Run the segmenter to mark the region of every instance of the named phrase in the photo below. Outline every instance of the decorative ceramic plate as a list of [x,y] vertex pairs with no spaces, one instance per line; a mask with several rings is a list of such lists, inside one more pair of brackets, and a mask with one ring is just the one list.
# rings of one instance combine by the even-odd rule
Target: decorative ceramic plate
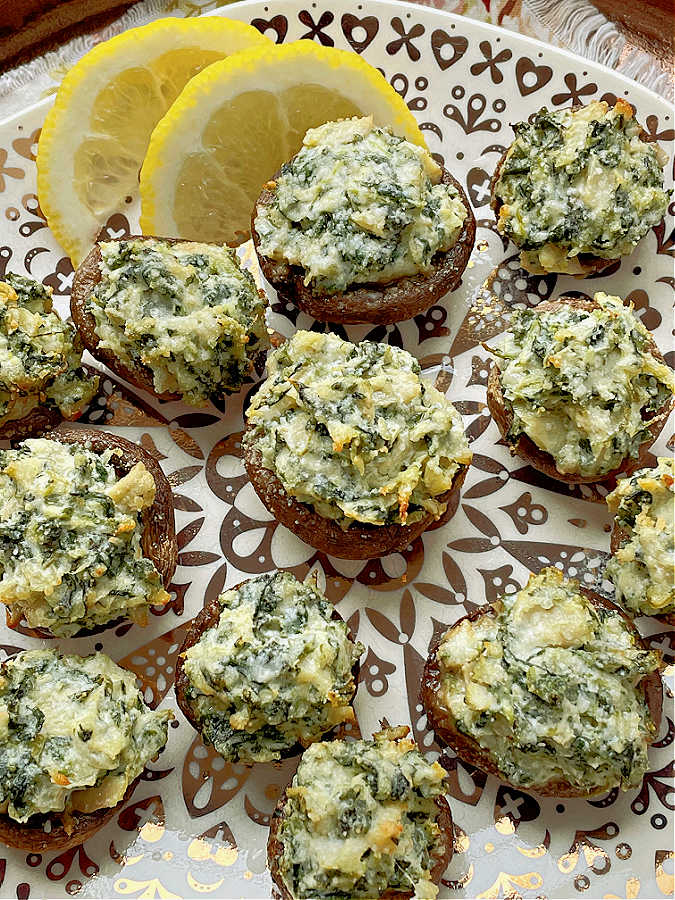
[[[466,612],[524,585],[528,572],[552,563],[587,584],[602,588],[610,525],[601,488],[568,486],[548,480],[509,455],[485,407],[488,364],[480,343],[504,331],[511,310],[565,292],[602,290],[630,298],[672,365],[673,220],[652,230],[633,255],[589,281],[532,276],[519,269],[515,252],[496,234],[488,204],[488,182],[495,163],[512,138],[509,122],[522,120],[544,105],[555,109],[598,98],[625,97],[636,106],[641,120],[670,156],[666,179],[672,188],[673,122],[666,101],[604,68],[510,32],[423,7],[397,3],[287,0],[278,4],[245,3],[227,7],[226,15],[248,21],[280,43],[303,38],[353,50],[381,69],[418,118],[430,148],[466,186],[478,219],[477,245],[460,289],[422,315],[395,326],[348,329],[349,337],[389,341],[415,353],[432,376],[439,375],[463,417],[475,457],[456,514],[448,524],[426,533],[403,553],[370,562],[343,562],[317,553],[272,520],[251,489],[239,458],[243,397],[228,397],[223,407],[195,411],[176,403],[159,403],[109,376],[84,421],[131,435],[159,459],[173,486],[180,553],[171,602],[145,629],[125,625],[97,636],[61,642],[68,652],[88,653],[99,647],[138,674],[149,703],[174,706],[172,686],[176,654],[190,618],[216,593],[254,574],[285,567],[300,576],[317,569],[326,592],[366,646],[356,704],[359,727],[368,736],[381,722],[408,723],[425,751],[438,753],[417,699],[422,665],[431,638]],[[2,897],[268,897],[271,885],[265,857],[268,820],[280,790],[292,776],[295,762],[252,768],[228,764],[203,745],[177,709],[168,745],[117,818],[81,848],[43,856],[6,850],[0,860]],[[582,801],[559,802],[514,790],[444,754],[455,826],[455,855],[441,886],[441,897],[659,897],[673,891],[673,712],[667,698],[663,727],[650,754],[651,769],[638,790]],[[49,99],[0,125],[0,269],[29,274],[51,286],[59,308],[65,311],[72,277],[71,263],[52,239],[36,199],[35,149]],[[652,619],[638,623],[673,668],[674,635]],[[286,335],[312,321],[277,302],[269,324]],[[131,206],[107,222],[109,236],[120,237],[136,227],[136,210]],[[0,638],[5,654],[43,642],[2,627]],[[667,455],[672,420],[653,449]],[[242,255],[255,268],[249,247]]]

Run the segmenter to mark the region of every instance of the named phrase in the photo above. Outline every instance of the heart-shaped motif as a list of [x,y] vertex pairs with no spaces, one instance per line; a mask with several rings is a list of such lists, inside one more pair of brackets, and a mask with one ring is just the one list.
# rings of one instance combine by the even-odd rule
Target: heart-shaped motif
[[28,160],[32,161],[36,160],[37,145],[41,129],[35,129],[29,137],[15,139],[12,143],[13,148],[19,155]]
[[[440,69],[444,71],[457,62],[465,53],[468,47],[468,40],[462,36],[450,36],[442,29],[437,29],[432,33],[431,40],[431,46],[434,57]],[[449,55],[449,47],[452,51],[452,55]]]
[[467,177],[467,186],[472,205],[476,208],[487,205],[490,199],[490,176],[483,168],[475,167],[469,170]]
[[605,92],[600,99],[605,102],[611,107],[615,105],[618,99],[616,94],[612,92]]
[[283,42],[287,33],[288,27],[288,21],[285,15],[274,15],[270,20],[258,18],[252,20],[250,24],[263,34],[270,29],[276,33],[275,43],[279,44]]
[[344,13],[341,19],[341,25],[344,36],[350,45],[356,52],[360,54],[368,47],[375,37],[379,29],[379,24],[378,19],[374,16],[367,16],[359,18],[352,14]]
[[130,234],[130,228],[128,220],[122,213],[115,213],[109,217],[106,223],[101,229],[97,237],[97,241],[114,240],[119,240],[126,237]]
[[532,60],[526,57],[521,57],[516,64],[516,80],[521,96],[526,96],[538,90],[547,84],[552,79],[552,69],[546,65],[537,66]]
[[626,302],[632,303],[636,314],[648,330],[654,331],[660,327],[662,319],[661,314],[658,309],[650,306],[649,297],[646,291],[639,289],[634,289],[626,298]]
[[62,257],[59,261],[54,272],[47,277],[43,279],[43,283],[51,287],[55,295],[60,296],[69,295],[71,290],[73,275],[74,271],[69,257]]
[[500,786],[495,800],[494,811],[495,822],[499,822],[505,818],[509,819],[512,826],[516,829],[523,822],[533,821],[539,816],[541,809],[539,803],[530,795],[506,786]]

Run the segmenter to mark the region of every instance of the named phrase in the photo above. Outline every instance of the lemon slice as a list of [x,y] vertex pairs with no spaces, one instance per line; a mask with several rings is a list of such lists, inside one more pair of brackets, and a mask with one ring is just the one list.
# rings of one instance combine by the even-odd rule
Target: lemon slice
[[166,18],[125,32],[91,50],[67,73],[44,123],[38,145],[38,191],[40,204],[52,231],[76,265],[81,261],[110,215],[124,207],[125,197],[137,193],[139,172],[153,128],[183,88],[186,82],[203,68],[238,51],[272,43],[252,27],[239,22],[216,17],[191,19]]
[[272,45],[243,52],[214,65],[192,79],[154,130],[141,173],[141,226],[144,233],[176,235],[183,238],[239,244],[249,236],[251,211],[262,187],[282,164],[300,149],[305,130],[331,120],[356,115],[372,115],[377,125],[390,125],[394,132],[424,146],[424,138],[404,101],[377,70],[356,54],[303,40],[287,45]]

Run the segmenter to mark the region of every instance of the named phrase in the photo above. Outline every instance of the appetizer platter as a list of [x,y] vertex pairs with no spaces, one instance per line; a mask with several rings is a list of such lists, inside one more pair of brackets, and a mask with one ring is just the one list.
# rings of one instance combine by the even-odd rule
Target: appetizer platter
[[66,75],[56,95],[1,124],[0,359],[0,599],[6,610],[0,670],[0,841],[4,842],[1,896],[259,897],[665,897],[673,889],[673,671],[675,607],[673,544],[673,115],[664,100],[602,67],[500,29],[406,3],[266,5],[254,0],[194,20],[164,19],[99,45]]

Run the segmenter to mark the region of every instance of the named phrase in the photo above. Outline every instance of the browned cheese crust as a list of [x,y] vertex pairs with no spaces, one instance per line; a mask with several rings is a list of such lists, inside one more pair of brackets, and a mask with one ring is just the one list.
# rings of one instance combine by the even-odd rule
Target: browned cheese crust
[[[510,784],[498,768],[489,753],[476,740],[458,731],[447,710],[439,703],[440,671],[437,652],[442,636],[431,645],[423,673],[420,698],[426,712],[429,724],[440,741],[451,747],[462,761],[498,778],[506,784]],[[656,726],[654,741],[659,730],[662,713],[663,693],[660,672],[652,672],[644,677],[639,685],[644,694],[649,713]],[[569,798],[593,796],[562,780],[553,780],[526,788],[545,796],[565,797]],[[632,621],[619,607],[590,589],[581,586],[580,590],[595,607],[603,607],[617,611],[635,635],[640,646],[646,650],[650,649],[639,634]],[[482,607],[463,617],[453,624],[453,630],[466,620],[473,622],[484,616],[497,617],[499,607],[497,602]],[[518,790],[524,789],[516,785],[510,785]]]
[[[502,390],[499,368],[497,362],[493,361],[487,385],[487,404],[490,412],[512,454],[520,456],[534,468],[551,478],[573,484],[601,482],[624,474],[628,475],[637,469],[646,465],[649,449],[659,435],[673,407],[673,397],[667,400],[653,418],[648,428],[649,436],[640,446],[638,456],[625,458],[619,466],[603,475],[593,476],[586,476],[576,473],[562,473],[558,471],[554,457],[546,451],[540,449],[528,435],[522,433],[514,443],[506,437],[513,423],[513,413],[511,405],[506,399]],[[552,311],[565,305],[581,309],[592,310],[600,307],[595,301],[579,298],[562,296],[558,300],[542,302],[536,307],[537,311]],[[660,363],[665,361],[651,334],[647,349]]]
[[[112,350],[99,346],[99,338],[96,332],[96,323],[93,315],[87,310],[86,305],[88,299],[101,279],[100,266],[102,256],[98,242],[76,270],[73,280],[70,303],[72,318],[86,348],[94,358],[105,364],[111,371],[129,383],[164,401],[175,401],[181,399],[181,394],[172,392],[157,392],[154,387],[153,373],[150,368],[140,363],[129,366],[122,362]],[[129,235],[123,240],[158,240],[169,244],[186,243],[185,239],[177,238],[157,237],[149,235]],[[265,351],[258,351],[249,357],[255,369],[262,369],[266,355]]]
[[[279,862],[283,854],[283,843],[279,837],[279,830],[286,813],[287,795],[285,790],[278,801],[272,816],[267,847],[267,858],[271,876],[277,889],[274,894],[275,900],[295,900],[285,883],[281,874]],[[438,808],[438,815],[436,820],[440,830],[443,842],[439,853],[434,854],[435,862],[430,874],[432,883],[438,885],[444,872],[452,859],[454,846],[453,823],[450,807],[444,797],[438,797],[435,801]],[[413,891],[404,891],[388,890],[380,896],[380,900],[406,900],[413,897]]]
[[[409,319],[425,310],[459,285],[474,245],[476,224],[470,204],[460,184],[447,170],[442,169],[441,183],[455,186],[467,213],[454,247],[433,256],[431,273],[403,277],[388,283],[373,283],[360,285],[341,293],[324,296],[315,293],[310,285],[304,285],[304,272],[301,267],[264,257],[259,251],[260,238],[255,228],[255,220],[260,210],[272,202],[275,189],[263,188],[252,214],[251,233],[261,269],[266,279],[275,289],[281,301],[293,303],[306,313],[319,321],[348,324],[365,323],[386,324]],[[280,171],[273,176],[270,184],[274,183],[280,176]]]
[[[453,516],[459,503],[460,491],[469,466],[461,466],[454,477],[452,487],[435,499],[448,504],[445,512],[436,520],[431,513],[412,525],[389,524],[383,526],[354,522],[345,532],[336,521],[320,516],[310,505],[297,501],[287,493],[282,483],[272,471],[264,467],[260,453],[247,444],[244,451],[244,462],[249,479],[264,505],[278,521],[311,546],[330,555],[345,559],[371,559],[381,557],[390,553],[404,550],[427,529],[444,524]],[[247,424],[247,431],[252,431],[251,426]]]
[[[599,273],[618,262],[621,257],[614,259],[607,259],[590,254],[579,254],[576,258],[583,271],[573,277],[583,278]],[[512,145],[510,145],[500,158],[490,181],[489,187],[491,199],[490,205],[498,222],[500,211],[503,205],[503,201],[496,193],[496,186],[508,153]],[[640,138],[644,143],[650,143],[654,140],[648,133],[641,129]],[[571,107],[572,112],[582,108],[583,104],[576,104]]]
[[[49,439],[68,444],[88,445],[92,451],[99,454],[108,449],[119,449],[123,453],[111,456],[110,463],[119,478],[125,477],[137,463],[142,462],[153,477],[155,484],[155,498],[151,506],[140,512],[143,529],[141,544],[144,556],[152,561],[161,577],[164,588],[168,590],[176,568],[178,551],[175,530],[172,493],[170,485],[158,462],[140,446],[119,436],[102,431],[86,428],[72,428],[64,426],[49,434]],[[96,634],[116,625],[122,620],[118,619],[95,628],[78,632],[77,637]],[[6,610],[8,628],[16,628],[19,623],[12,620],[9,610]],[[45,628],[35,632],[38,637],[55,637]]]
[[[25,416],[20,419],[7,421],[0,426],[0,440],[20,441],[32,437],[39,437],[51,431],[64,421],[75,421],[83,414],[84,409],[70,420],[65,420],[58,409],[39,406],[32,410]],[[93,377],[100,374],[93,368],[84,364],[83,368]]]
[[[180,648],[176,664],[174,689],[178,706],[192,727],[202,736],[201,727],[189,703],[187,696],[189,681],[184,669],[184,653],[198,642],[206,631],[216,626],[220,617],[221,607],[216,596],[207,603],[192,621],[184,641]],[[280,753],[280,759],[287,759],[301,754],[305,748],[298,742]],[[357,659],[352,668],[352,674],[354,682],[354,689],[352,695],[352,700],[356,693],[360,670],[360,663]],[[328,732],[324,733],[322,741],[335,736],[341,725],[337,725]],[[338,612],[333,608],[332,618],[337,621],[344,621]],[[349,626],[347,626],[348,636],[352,642],[356,643],[356,638]],[[245,582],[240,583],[226,590],[238,590]]]
[[[18,823],[5,814],[0,814],[0,841],[10,847],[35,853],[63,851],[83,843],[108,822],[121,810],[134,791],[141,777],[138,777],[129,785],[123,797],[115,806],[97,810],[91,813],[72,812],[66,825],[63,815],[58,813],[32,816],[26,823]],[[44,830],[49,822],[49,831]]]

